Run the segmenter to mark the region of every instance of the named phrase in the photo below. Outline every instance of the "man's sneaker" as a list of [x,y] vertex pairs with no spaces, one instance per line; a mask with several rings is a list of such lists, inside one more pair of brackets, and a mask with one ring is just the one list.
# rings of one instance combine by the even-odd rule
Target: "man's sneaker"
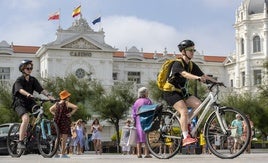
[[26,149],[26,147],[22,141],[20,141],[17,146],[18,149]]
[[183,145],[181,146],[184,146],[198,142],[197,141],[197,139],[192,138],[189,136],[186,137],[188,138],[183,139]]

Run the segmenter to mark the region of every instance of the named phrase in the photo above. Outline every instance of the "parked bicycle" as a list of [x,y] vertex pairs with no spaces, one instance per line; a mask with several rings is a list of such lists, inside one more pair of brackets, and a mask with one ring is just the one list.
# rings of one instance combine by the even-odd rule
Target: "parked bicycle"
[[44,110],[43,105],[46,102],[55,102],[55,100],[42,99],[38,98],[34,98],[34,100],[38,103],[32,108],[32,112],[30,116],[32,121],[33,122],[28,124],[26,135],[23,141],[26,146],[26,149],[21,149],[17,148],[17,146],[19,142],[19,132],[20,124],[14,124],[10,129],[8,133],[7,142],[7,146],[9,154],[13,157],[19,157],[24,153],[26,152],[27,148],[30,148],[33,144],[37,146],[38,150],[42,156],[46,158],[50,158],[54,156],[56,153],[59,147],[60,139],[59,134],[59,130],[56,124],[53,120],[49,120],[47,116],[44,114]]
[[[198,135],[198,129],[201,129],[201,124],[204,125],[204,134],[209,151],[218,157],[224,159],[231,159],[236,157],[243,153],[249,143],[251,135],[250,124],[244,113],[237,109],[231,107],[223,106],[217,103],[218,95],[220,91],[219,86],[225,86],[221,83],[212,83],[208,88],[209,92],[206,98],[196,110],[190,115],[189,119],[191,120],[198,115],[198,120],[194,128],[190,132],[191,135],[196,138]],[[182,148],[182,139],[183,139],[180,122],[180,119],[176,110],[169,106],[164,106],[160,117],[160,125],[157,129],[150,131],[146,133],[147,144],[151,154],[160,159],[168,159],[172,157],[178,153]],[[239,148],[234,153],[232,144],[234,144],[229,141],[233,139],[231,131],[231,123],[235,118],[238,113],[247,129],[243,139],[239,144]]]

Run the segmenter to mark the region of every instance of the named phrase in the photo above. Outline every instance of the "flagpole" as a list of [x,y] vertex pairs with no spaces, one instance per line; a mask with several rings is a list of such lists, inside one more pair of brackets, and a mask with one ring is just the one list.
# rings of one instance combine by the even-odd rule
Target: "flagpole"
[[61,9],[59,7],[59,15],[58,28],[59,30],[61,28],[60,24],[61,20]]
[[101,18],[101,14],[99,14],[100,21],[99,24],[99,33],[101,30],[101,22],[102,24]]
[[81,0],[80,2],[80,7],[81,5],[80,10],[80,18],[82,19],[83,18],[82,15],[82,11]]
[[99,33],[101,30],[101,20],[99,23]]

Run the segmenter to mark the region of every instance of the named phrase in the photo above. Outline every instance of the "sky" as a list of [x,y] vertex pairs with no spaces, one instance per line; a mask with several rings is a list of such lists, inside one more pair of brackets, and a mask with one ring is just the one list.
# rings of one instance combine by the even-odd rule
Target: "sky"
[[[70,28],[72,24],[79,16],[72,18],[72,11],[81,4],[82,17],[86,19],[91,28],[96,31],[103,27],[105,34],[105,42],[118,50],[123,51],[134,46],[138,49],[144,52],[155,52],[162,53],[166,49],[168,53],[179,53],[177,46],[182,40],[189,39],[194,41],[198,52],[205,55],[216,56],[227,56],[235,51],[235,30],[233,26],[235,22],[235,12],[243,0],[1,0],[0,3],[0,23],[0,41],[6,41],[10,44],[28,46],[40,46],[56,40],[56,31],[59,25],[64,29]],[[49,15],[60,10],[60,20],[48,21]],[[94,25],[90,22],[101,15],[101,22]]]

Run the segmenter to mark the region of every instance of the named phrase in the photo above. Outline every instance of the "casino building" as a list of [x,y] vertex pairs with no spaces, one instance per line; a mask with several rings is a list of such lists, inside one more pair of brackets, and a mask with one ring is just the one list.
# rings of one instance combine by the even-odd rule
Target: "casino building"
[[[0,42],[0,80],[13,82],[21,74],[18,70],[18,66],[23,59],[31,59],[34,63],[33,75],[37,77],[47,78],[52,77],[63,77],[69,74],[75,74],[78,78],[91,80],[96,79],[101,82],[103,86],[108,87],[112,86],[116,81],[135,81],[138,87],[146,85],[151,80],[155,80],[160,67],[165,60],[180,54],[168,53],[164,48],[162,53],[152,52],[144,52],[138,49],[134,46],[124,51],[120,51],[105,43],[105,34],[103,30],[95,31],[90,27],[86,19],[82,18],[74,21],[72,25],[67,29],[58,29],[56,35],[56,40],[38,47],[29,45],[15,45],[4,40]],[[268,60],[268,15],[267,0],[244,0],[238,8],[235,15],[236,19],[234,24],[236,48],[234,53],[223,56],[213,56],[213,54],[206,55],[202,54],[197,51],[193,60],[198,64],[205,73],[211,75],[226,84],[229,91],[237,93],[256,92],[259,85],[264,84],[268,84],[267,77],[267,71],[263,66],[264,62]],[[178,38],[179,41],[185,38]]]

